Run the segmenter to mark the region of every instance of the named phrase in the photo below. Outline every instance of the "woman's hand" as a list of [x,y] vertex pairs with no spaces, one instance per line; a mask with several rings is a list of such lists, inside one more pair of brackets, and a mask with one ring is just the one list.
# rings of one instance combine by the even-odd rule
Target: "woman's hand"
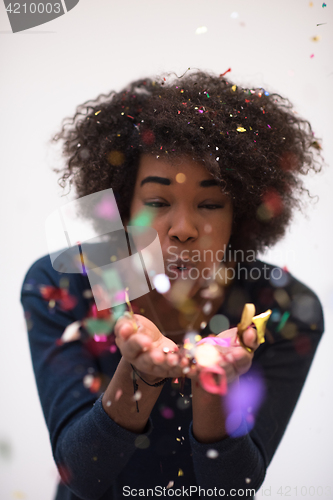
[[120,318],[117,322],[114,329],[117,345],[125,359],[132,364],[147,382],[154,383],[162,378],[170,377],[174,378],[182,375],[182,370],[188,363],[186,358],[180,358],[178,346],[174,342],[163,335],[153,322],[143,316],[135,314],[133,319],[125,317]]
[[237,328],[233,328],[220,333],[217,337],[224,338],[228,337],[231,338],[230,348],[226,348],[225,354],[223,352],[223,359],[220,363],[220,366],[225,369],[228,384],[229,384],[236,380],[241,375],[245,374],[251,367],[255,350],[258,348],[259,344],[257,340],[257,333],[255,329],[251,327],[248,327],[243,334],[243,343],[252,350],[250,352],[240,344],[237,334]]
[[[233,328],[220,333],[213,339],[226,339],[230,340],[230,347],[225,347],[215,344],[214,347],[220,354],[219,360],[213,365],[223,368],[226,377],[226,381],[228,385],[235,381],[250,369],[252,362],[254,353],[258,346],[257,333],[255,329],[249,326],[243,334],[243,344],[247,346],[249,350],[242,346],[237,335],[237,328]],[[196,379],[203,367],[199,363],[192,365],[191,370],[188,375],[191,379]],[[205,360],[205,371],[209,371],[210,367],[208,363],[209,360]],[[218,384],[219,374],[212,374]]]

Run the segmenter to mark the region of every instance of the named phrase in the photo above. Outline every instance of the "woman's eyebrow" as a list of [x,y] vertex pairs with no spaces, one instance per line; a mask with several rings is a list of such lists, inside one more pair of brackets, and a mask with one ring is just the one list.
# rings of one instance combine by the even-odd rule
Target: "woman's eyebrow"
[[171,184],[171,180],[167,178],[155,176],[148,176],[142,180],[140,186],[142,186],[146,183],[156,183],[164,185],[169,185]]
[[200,186],[203,187],[219,186],[220,185],[219,182],[214,179],[207,179],[200,182]]

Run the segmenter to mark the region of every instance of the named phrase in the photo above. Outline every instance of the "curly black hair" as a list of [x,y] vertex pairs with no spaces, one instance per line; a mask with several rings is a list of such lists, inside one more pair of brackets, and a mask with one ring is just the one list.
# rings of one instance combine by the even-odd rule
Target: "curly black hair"
[[56,172],[63,172],[59,182],[62,187],[74,185],[78,198],[113,187],[123,221],[128,220],[130,203],[133,193],[140,156],[145,152],[164,159],[185,155],[204,165],[232,197],[234,212],[234,228],[231,243],[234,249],[261,251],[272,245],[283,236],[295,207],[300,208],[301,195],[305,190],[300,175],[320,171],[322,162],[321,147],[308,122],[295,114],[290,101],[277,94],[270,94],[263,89],[248,89],[235,85],[222,76],[217,76],[201,71],[194,71],[179,77],[169,74],[154,80],[148,78],[135,81],[123,90],[100,96],[77,107],[75,116],[64,121],[60,133],[53,137],[53,141],[63,140],[63,154],[67,160],[65,168]]

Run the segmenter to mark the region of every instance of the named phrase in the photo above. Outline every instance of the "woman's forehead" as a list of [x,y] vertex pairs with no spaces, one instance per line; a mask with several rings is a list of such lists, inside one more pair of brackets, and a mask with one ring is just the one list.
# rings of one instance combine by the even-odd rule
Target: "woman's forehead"
[[185,182],[188,178],[188,180],[200,181],[205,179],[209,180],[213,178],[212,175],[203,165],[196,161],[185,155],[173,156],[167,159],[156,156],[158,155],[143,154],[140,159],[138,174],[138,178],[141,182],[146,176],[157,175],[170,179],[171,183],[175,181],[179,183]]

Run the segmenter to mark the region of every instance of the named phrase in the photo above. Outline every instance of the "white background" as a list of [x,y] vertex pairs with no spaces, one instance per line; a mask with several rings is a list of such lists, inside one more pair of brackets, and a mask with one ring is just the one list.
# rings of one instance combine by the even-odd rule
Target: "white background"
[[[238,84],[263,87],[289,97],[300,115],[310,120],[317,135],[322,138],[326,163],[332,165],[333,80],[332,43],[332,1],[327,0],[327,7],[322,8],[322,1],[314,0],[311,7],[309,0],[117,0],[80,0],[79,4],[67,14],[49,23],[21,33],[13,34],[2,2],[0,8],[1,80],[0,147],[1,181],[1,338],[0,361],[1,405],[0,430],[0,497],[4,500],[18,498],[37,500],[52,500],[57,482],[57,475],[34,381],[23,314],[19,302],[19,291],[25,272],[33,261],[47,252],[44,230],[45,217],[62,203],[56,175],[51,170],[55,163],[55,153],[47,142],[59,128],[62,119],[73,114],[78,104],[114,89],[119,90],[131,80],[173,70],[181,74],[189,67],[211,70],[219,74],[231,67],[230,77]],[[326,330],[299,403],[258,495],[280,500],[290,490],[290,498],[333,498],[332,451],[333,434],[332,417],[332,328],[333,306],[332,259],[332,201],[333,177],[332,168],[328,166],[322,173],[306,181],[311,192],[319,195],[319,202],[309,207],[306,218],[298,214],[285,239],[264,258],[271,262],[287,266],[291,272],[317,292],[325,309]],[[201,26],[207,26],[206,34],[198,35],[194,32]],[[314,495],[309,486],[324,488]],[[317,34],[322,38],[316,42],[310,40]]]

